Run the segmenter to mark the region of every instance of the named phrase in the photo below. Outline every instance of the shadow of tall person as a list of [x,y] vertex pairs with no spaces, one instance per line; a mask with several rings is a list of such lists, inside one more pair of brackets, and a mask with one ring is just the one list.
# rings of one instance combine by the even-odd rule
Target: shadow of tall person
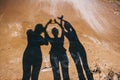
[[38,80],[38,77],[40,70],[42,62],[42,56],[41,47],[39,46],[43,45],[47,45],[48,43],[46,39],[41,36],[41,33],[44,32],[44,29],[42,24],[38,24],[35,26],[35,30],[33,32],[30,28],[27,32],[27,39],[28,43],[24,53],[23,56],[23,63],[22,61],[23,67],[23,76],[22,80],[30,80],[30,76],[31,76],[31,80]]
[[[57,28],[53,28],[52,31],[52,33],[54,37],[52,38],[49,36],[47,32],[46,33],[46,37],[49,42],[50,42],[51,46],[50,53],[49,51],[50,55],[50,60],[53,72],[54,80],[61,80],[60,74],[59,63],[60,62],[62,70],[63,80],[69,80],[68,65],[69,61],[68,63],[68,58],[66,54],[66,49],[63,47],[64,43],[64,38],[63,29],[60,25],[60,27],[62,30],[62,32],[61,37],[58,37],[59,32]],[[47,23],[49,24],[53,21],[51,20]],[[47,29],[48,25],[46,25],[45,29]]]
[[85,70],[88,80],[94,80],[93,77],[93,75],[90,70],[88,66],[88,64],[86,54],[85,48],[83,46],[80,42],[77,36],[76,32],[72,26],[68,21],[64,20],[63,20],[63,16],[57,18],[60,19],[60,24],[61,26],[63,21],[64,22],[64,27],[66,30],[67,31],[64,30],[64,34],[67,38],[69,41],[70,47],[69,45],[69,50],[72,57],[74,61],[74,62],[76,65],[77,70],[78,74],[80,80],[85,80],[85,76],[84,76],[82,67],[81,62],[82,62],[84,70]]

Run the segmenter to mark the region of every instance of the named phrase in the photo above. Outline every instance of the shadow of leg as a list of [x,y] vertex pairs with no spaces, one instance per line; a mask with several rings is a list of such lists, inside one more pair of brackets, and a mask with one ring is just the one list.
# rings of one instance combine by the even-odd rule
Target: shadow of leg
[[50,59],[53,72],[54,80],[61,80],[60,76],[59,63],[58,58],[56,56],[52,55],[50,55]]
[[38,80],[39,72],[40,72],[41,64],[37,63],[39,64],[35,64],[33,65],[32,74],[32,79],[30,80]]
[[82,66],[80,62],[79,55],[78,57],[77,53],[71,53],[71,55],[76,66],[78,74],[79,79],[81,80],[85,80],[85,75],[84,77]]
[[84,49],[82,50],[81,51],[80,56],[82,61],[84,70],[85,70],[88,80],[94,80],[93,75],[90,70],[89,66],[88,65],[86,53]]
[[31,65],[27,63],[23,63],[23,76],[22,80],[29,80],[30,78]]
[[68,67],[69,63],[67,55],[62,55],[60,60],[62,69],[63,76],[63,80],[70,80],[69,77]]

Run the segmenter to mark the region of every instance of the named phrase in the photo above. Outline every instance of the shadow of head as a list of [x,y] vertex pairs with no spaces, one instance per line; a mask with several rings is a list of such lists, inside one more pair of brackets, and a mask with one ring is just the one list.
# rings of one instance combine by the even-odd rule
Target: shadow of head
[[54,37],[58,37],[59,32],[57,28],[53,28],[52,31],[52,33]]
[[35,28],[35,32],[38,34],[42,34],[40,33],[44,32],[44,28],[42,24],[36,24]]

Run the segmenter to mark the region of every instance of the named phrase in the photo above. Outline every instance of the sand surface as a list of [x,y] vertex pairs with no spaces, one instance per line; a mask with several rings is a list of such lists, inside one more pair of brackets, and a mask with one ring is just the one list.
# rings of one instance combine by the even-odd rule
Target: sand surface
[[[42,23],[44,26],[48,20],[56,18],[58,16],[64,15],[64,18],[70,22],[74,27],[81,43],[82,43],[85,48],[87,53],[87,57],[89,65],[90,68],[93,73],[94,77],[95,80],[107,80],[108,76],[110,78],[114,76],[115,72],[120,78],[120,60],[119,62],[120,54],[120,2],[107,2],[103,0],[33,0],[28,0],[16,0],[1,0],[0,5],[0,80],[21,80],[22,76],[22,61],[23,53],[25,49],[27,44],[26,36],[26,32],[29,28],[34,29],[34,26],[38,23]],[[39,76],[39,80],[53,80],[53,76],[50,63],[49,60],[49,55],[50,45],[48,46],[42,46],[43,60],[41,71]],[[67,39],[65,39],[64,46],[67,50],[67,56],[68,54],[70,64],[69,67],[70,80],[78,80],[78,78],[76,70],[75,65],[68,51],[69,43]],[[51,29],[49,27],[48,32],[51,33]],[[53,24],[49,26],[55,26]],[[115,80],[117,80],[116,77]]]

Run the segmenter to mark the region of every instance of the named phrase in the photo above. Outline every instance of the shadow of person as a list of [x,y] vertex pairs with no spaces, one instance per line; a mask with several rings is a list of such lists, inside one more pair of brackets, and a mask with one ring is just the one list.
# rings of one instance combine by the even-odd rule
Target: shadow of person
[[40,35],[43,31],[44,33],[44,29],[42,24],[38,24],[35,26],[35,30],[33,32],[30,28],[27,32],[27,39],[28,43],[24,53],[23,56],[23,62],[22,60],[23,68],[23,76],[22,80],[30,80],[30,76],[31,76],[31,80],[38,80],[38,77],[40,70],[42,62],[42,54],[40,46],[45,44],[46,45],[48,44],[47,40]]
[[90,70],[88,66],[88,64],[86,54],[85,48],[83,46],[80,42],[77,36],[76,32],[72,26],[68,21],[64,20],[63,20],[63,16],[57,18],[60,19],[60,24],[61,26],[63,21],[64,22],[64,27],[66,30],[67,31],[64,30],[64,34],[67,38],[69,42],[70,45],[69,48],[70,53],[74,61],[74,62],[76,65],[77,70],[78,74],[80,80],[85,80],[85,77],[83,73],[81,62],[82,62],[84,70],[85,70],[88,80],[94,80],[93,77],[93,75]]
[[[50,60],[53,72],[54,80],[61,80],[59,66],[59,62],[60,62],[62,70],[63,80],[69,80],[68,67],[68,62],[69,64],[68,59],[68,58],[66,54],[66,49],[63,47],[64,43],[64,39],[63,28],[60,26],[62,30],[62,32],[61,37],[58,37],[59,32],[57,28],[53,28],[52,31],[52,33],[54,37],[52,38],[49,36],[47,32],[46,33],[46,37],[49,42],[50,42],[51,46],[50,53],[49,51],[50,55]],[[53,21],[51,20],[47,23],[49,24]],[[47,28],[48,24],[47,26],[44,28]]]

